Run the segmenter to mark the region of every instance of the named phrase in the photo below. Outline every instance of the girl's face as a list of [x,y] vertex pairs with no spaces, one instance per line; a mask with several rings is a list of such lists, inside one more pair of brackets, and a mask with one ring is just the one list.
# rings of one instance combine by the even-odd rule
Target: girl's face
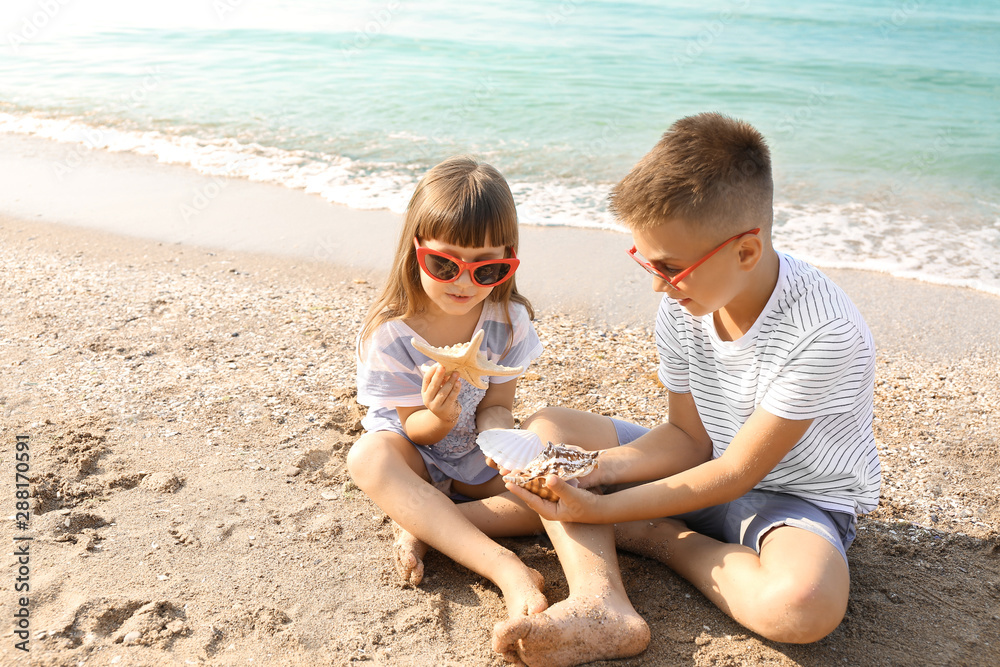
[[[468,270],[462,272],[454,282],[444,283],[435,281],[422,270],[420,272],[421,285],[430,302],[430,309],[440,315],[460,316],[468,313],[486,299],[493,290],[493,287],[480,287],[473,282]],[[474,248],[458,246],[431,239],[423,239],[422,245],[430,249],[442,252],[467,262],[504,258],[506,249],[503,245]]]

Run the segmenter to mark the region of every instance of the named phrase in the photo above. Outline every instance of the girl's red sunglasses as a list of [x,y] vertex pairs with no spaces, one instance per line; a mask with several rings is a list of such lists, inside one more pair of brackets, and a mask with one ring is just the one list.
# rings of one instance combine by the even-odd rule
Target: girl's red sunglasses
[[473,262],[467,262],[442,252],[421,246],[417,237],[412,240],[416,249],[417,261],[422,270],[433,280],[444,283],[451,283],[456,281],[464,271],[468,270],[473,283],[480,287],[496,287],[511,278],[519,265],[519,261],[511,250],[511,258],[495,259]]

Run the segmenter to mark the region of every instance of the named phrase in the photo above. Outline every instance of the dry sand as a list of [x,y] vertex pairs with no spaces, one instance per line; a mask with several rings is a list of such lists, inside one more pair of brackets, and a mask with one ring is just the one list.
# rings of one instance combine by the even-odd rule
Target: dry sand
[[[33,515],[25,532],[4,514],[4,592],[0,600],[0,665],[28,664],[16,646],[13,537],[30,535],[30,647],[31,665],[336,665],[360,661],[397,665],[498,665],[488,638],[505,611],[494,585],[432,552],[420,588],[401,587],[390,562],[391,529],[387,517],[350,483],[343,466],[346,452],[358,435],[360,413],[353,399],[353,337],[378,284],[369,269],[317,259],[245,252],[113,235],[105,231],[0,217],[0,376],[1,498],[14,508],[15,435],[30,436]],[[620,559],[627,590],[653,632],[648,650],[621,665],[1000,665],[1000,512],[1000,426],[997,422],[1000,298],[854,272],[831,272],[858,301],[880,344],[876,393],[876,433],[885,472],[880,509],[861,520],[858,540],[851,549],[852,587],[847,617],[833,634],[812,646],[789,646],[763,641],[735,624],[660,563],[622,553]],[[655,379],[656,360],[649,325],[654,313],[645,300],[622,311],[562,308],[536,276],[537,328],[547,350],[520,384],[515,414],[519,419],[548,404],[560,404],[655,424],[666,416],[666,395]],[[546,537],[502,541],[545,576],[550,603],[567,596],[565,580]],[[543,229],[529,241],[549,246],[560,232]],[[589,294],[595,304],[616,294],[612,292]]]

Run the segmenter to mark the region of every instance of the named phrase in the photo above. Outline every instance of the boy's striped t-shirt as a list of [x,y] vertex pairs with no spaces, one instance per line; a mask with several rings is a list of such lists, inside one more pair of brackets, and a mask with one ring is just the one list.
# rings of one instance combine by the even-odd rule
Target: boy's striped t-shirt
[[793,494],[828,510],[862,514],[876,509],[882,475],[873,432],[875,349],[873,338],[859,311],[842,290],[816,268],[781,253],[779,277],[771,298],[751,329],[737,341],[724,341],[718,337],[712,313],[697,319],[667,296],[662,300],[656,324],[656,338],[660,359],[659,377],[670,392],[691,393],[704,426],[713,440],[713,458],[721,456],[755,408],[789,420],[814,420],[804,436],[755,488]]

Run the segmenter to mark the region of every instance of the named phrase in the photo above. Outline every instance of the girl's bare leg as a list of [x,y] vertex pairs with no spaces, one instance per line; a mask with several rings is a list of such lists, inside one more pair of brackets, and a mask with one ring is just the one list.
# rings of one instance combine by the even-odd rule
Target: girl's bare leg
[[406,532],[466,567],[489,579],[499,587],[512,617],[539,612],[548,606],[542,591],[543,580],[538,572],[524,565],[516,555],[496,543],[464,517],[455,504],[429,483],[423,461],[413,445],[397,434],[389,432],[365,433],[352,447],[347,460],[349,471],[355,483]]
[[[474,487],[454,482],[455,490],[469,497],[478,497],[482,500],[460,504],[458,508],[470,522],[491,538],[519,536],[538,534],[544,531],[540,518],[514,495],[506,491],[502,479],[498,476],[489,482]],[[417,586],[422,580],[424,573],[423,559],[428,546],[393,521],[394,542],[393,546],[394,564],[404,582]]]

